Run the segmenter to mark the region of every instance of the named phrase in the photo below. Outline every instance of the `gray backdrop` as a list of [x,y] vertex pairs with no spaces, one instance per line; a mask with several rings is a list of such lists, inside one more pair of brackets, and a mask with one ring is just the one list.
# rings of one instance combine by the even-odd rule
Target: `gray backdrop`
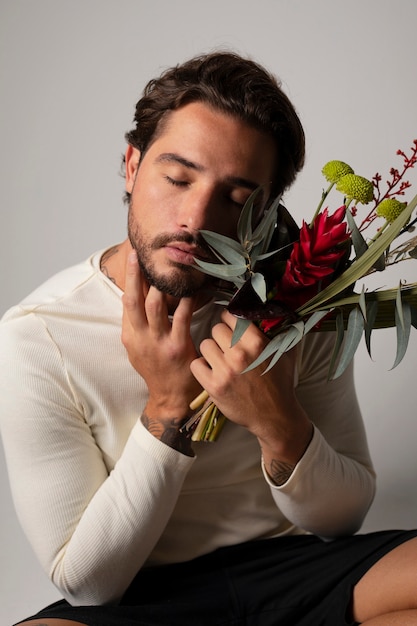
[[[416,0],[213,0],[203,3],[198,0],[36,0],[2,0],[0,5],[1,87],[1,249],[2,258],[0,314],[51,274],[88,256],[93,251],[125,238],[126,207],[122,204],[123,181],[119,175],[120,156],[125,149],[124,132],[130,127],[134,105],[145,82],[166,67],[203,51],[226,47],[254,57],[281,77],[285,90],[296,105],[306,128],[308,151],[306,168],[285,200],[299,222],[312,216],[325,181],[319,173],[324,162],[334,158],[349,161],[358,173],[371,177],[378,170],[385,178],[391,166],[400,164],[395,155],[397,148],[408,149],[417,134],[417,87],[415,63],[415,29],[417,21]],[[370,360],[363,346],[358,352],[356,373],[359,395],[369,433],[370,444],[379,476],[379,492],[363,529],[367,530],[391,527],[414,527],[417,523],[417,509],[414,484],[417,472],[415,422],[415,390],[417,333],[413,330],[408,355],[396,370],[389,372],[395,356],[394,332],[381,330],[374,338],[374,361]],[[7,483],[6,470],[1,455],[0,472],[2,503],[0,546],[1,624],[8,624],[60,597],[36,562],[16,519]],[[396,285],[400,278],[417,279],[416,263],[399,266],[388,276],[377,276],[375,286]],[[417,194],[417,169],[412,174]]]

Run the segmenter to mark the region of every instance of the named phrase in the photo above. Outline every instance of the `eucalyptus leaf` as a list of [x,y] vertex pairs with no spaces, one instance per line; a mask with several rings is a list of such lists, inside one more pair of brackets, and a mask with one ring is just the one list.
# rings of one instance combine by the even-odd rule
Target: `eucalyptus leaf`
[[264,276],[260,273],[254,273],[251,277],[251,283],[254,290],[261,300],[265,302],[267,298],[267,291],[266,284]]
[[256,368],[277,351],[278,351],[281,345],[284,341],[286,336],[286,332],[282,332],[272,339],[267,345],[261,353],[243,372],[244,373]]
[[402,360],[406,352],[408,344],[411,326],[411,308],[408,302],[403,302],[400,307],[397,306],[395,311],[396,319],[397,343],[397,351],[395,361],[391,369],[397,367]]
[[255,243],[262,242],[262,252],[266,252],[268,250],[277,220],[277,214],[281,199],[279,195],[273,202],[264,215],[262,219],[254,230],[252,239]]
[[284,353],[295,346],[303,338],[304,332],[304,322],[297,322],[292,324],[286,332],[286,341],[283,342],[279,350],[277,350],[267,367],[263,374],[265,374],[272,369]]
[[206,262],[196,258],[195,261],[201,271],[210,275],[227,280],[232,277],[243,276],[245,273],[247,268],[246,265],[240,264],[235,265],[231,264],[225,265]]
[[222,307],[227,307],[229,305],[230,301],[231,300],[216,300],[215,303],[217,305],[224,306]]
[[236,324],[232,335],[231,346],[232,347],[238,342],[252,322],[249,320],[242,318],[236,318]]
[[371,336],[377,316],[378,310],[378,300],[372,300],[366,302],[366,311],[367,311],[365,327],[365,341],[368,353],[371,358]]
[[366,305],[365,294],[365,285],[363,285],[359,300],[359,305],[363,315],[365,321],[366,323],[367,317]]
[[281,356],[286,351],[293,341],[295,336],[298,336],[299,330],[294,330],[293,326],[290,326],[287,330],[280,333],[270,341],[255,361],[244,370],[244,373],[256,368],[271,356],[277,353]]
[[323,311],[318,311],[312,314],[305,323],[304,328],[304,335],[306,335],[313,328],[325,317],[328,315],[329,311],[325,310]]
[[364,317],[359,307],[355,307],[349,314],[348,322],[343,350],[335,373],[333,379],[340,377],[351,361],[360,342],[364,329]]
[[260,186],[251,193],[244,206],[240,215],[239,220],[237,226],[237,235],[238,239],[242,244],[245,248],[245,243],[252,240],[252,229],[253,209],[253,205],[256,198],[261,190]]
[[259,258],[267,253],[270,248],[270,245],[274,234],[277,227],[277,215],[275,212],[275,220],[269,224],[269,228],[265,235],[264,239],[257,245],[256,250],[257,258]]
[[245,257],[245,251],[241,244],[237,241],[224,235],[215,232],[202,229],[199,231],[207,243],[215,250],[219,252],[226,258],[228,257],[224,253],[225,249],[231,254],[234,252],[237,256]]
[[403,307],[401,289],[401,282],[397,290],[396,303],[396,311],[395,309],[396,317],[396,325],[398,329],[398,326],[397,321],[399,321],[401,325],[403,330],[404,330],[405,325],[403,311]]
[[358,258],[368,250],[368,246],[360,231],[359,230],[350,210],[346,210],[346,218],[351,234],[352,241],[356,255],[356,258]]
[[245,277],[243,276],[239,276],[234,278],[228,279],[229,280],[232,282],[233,282],[237,289],[239,289],[244,285],[245,281]]
[[336,317],[335,321],[336,333],[336,338],[331,358],[329,367],[328,380],[331,380],[335,370],[336,365],[344,339],[344,331],[345,333],[344,324],[344,318],[343,311],[339,310]]
[[380,255],[380,257],[374,262],[373,266],[376,271],[384,271],[386,268],[386,254],[385,252]]
[[300,229],[292,216],[284,205],[280,204],[277,211],[277,220],[268,248],[280,250],[286,249],[291,246],[294,242],[299,240],[300,234]]
[[417,329],[417,308],[413,307],[415,306],[410,305],[411,313],[411,323],[413,327]]
[[272,213],[268,213],[270,225],[266,234],[254,244],[250,252],[251,264],[253,270],[257,262],[263,260],[263,255],[273,251],[276,256],[274,263],[285,261],[288,257],[294,242],[299,240],[300,231],[296,223],[284,205],[279,204],[279,197],[274,202],[278,207],[271,207]]
[[278,253],[280,251],[278,250],[275,250],[262,254],[256,256],[256,261],[259,261],[264,260]]

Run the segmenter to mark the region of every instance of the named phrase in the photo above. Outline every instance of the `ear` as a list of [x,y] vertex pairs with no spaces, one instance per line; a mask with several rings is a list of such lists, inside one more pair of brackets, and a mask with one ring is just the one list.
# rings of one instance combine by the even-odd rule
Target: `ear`
[[132,193],[133,188],[139,164],[140,158],[140,151],[129,144],[126,150],[125,157],[125,188],[128,193]]

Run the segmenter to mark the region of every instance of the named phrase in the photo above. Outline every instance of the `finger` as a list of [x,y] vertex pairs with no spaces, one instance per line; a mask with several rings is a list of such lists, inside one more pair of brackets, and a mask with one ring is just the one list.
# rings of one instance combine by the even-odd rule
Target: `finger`
[[159,337],[171,331],[171,323],[169,319],[166,295],[161,292],[155,287],[151,286],[149,290],[144,304],[148,327],[151,332],[158,337]]
[[222,375],[221,373],[226,371],[229,367],[226,361],[225,354],[223,350],[219,345],[214,339],[206,339],[201,342],[200,347],[200,351],[203,358],[207,364],[209,369],[215,371],[218,375]]
[[212,369],[207,362],[204,357],[200,357],[193,360],[190,364],[190,368],[191,372],[199,383],[205,389],[209,389],[210,385],[213,375]]
[[221,318],[223,322],[229,326],[233,331],[235,327],[237,322],[237,318],[226,309],[224,309],[221,314]]
[[195,308],[195,298],[191,297],[185,297],[180,300],[172,319],[172,334],[174,339],[183,342],[189,339],[192,316]]
[[[223,322],[213,327],[212,332],[212,337],[222,351],[224,360],[231,372],[238,373],[243,372],[257,358],[264,348],[267,342],[263,334],[252,323],[240,338],[241,339],[233,344],[233,330],[227,323]],[[231,321],[228,314],[223,317],[227,322]],[[205,355],[207,359],[210,357]]]
[[231,363],[225,357],[225,355],[216,342],[211,339],[206,339],[200,344],[201,357],[192,361],[190,365],[191,372],[204,389],[214,398],[228,392],[233,380],[240,375],[240,370],[235,370]]
[[141,276],[138,263],[136,252],[132,251],[128,256],[126,264],[125,277],[125,288],[122,300],[123,302],[123,312],[125,317],[127,317],[131,325],[136,326],[146,323],[146,317],[144,307],[144,292],[147,288],[144,280]]
[[231,328],[225,323],[219,323],[214,326],[212,330],[212,336],[213,338],[222,350],[224,352],[232,347],[232,340],[233,332]]

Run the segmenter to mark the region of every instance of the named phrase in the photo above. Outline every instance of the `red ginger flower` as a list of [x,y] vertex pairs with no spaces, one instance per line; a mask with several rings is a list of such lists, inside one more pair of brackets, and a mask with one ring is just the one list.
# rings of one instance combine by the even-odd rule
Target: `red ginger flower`
[[[340,245],[349,239],[347,225],[344,221],[346,206],[342,205],[333,215],[328,215],[327,209],[317,215],[311,227],[304,221],[300,230],[300,239],[294,244],[283,275],[275,284],[273,300],[281,303],[292,312],[305,303],[331,282],[331,278],[335,271],[339,260],[345,255],[346,249]],[[279,324],[283,318],[269,320],[264,320],[261,324],[262,331],[267,332]]]
[[347,226],[343,221],[345,216],[345,207],[341,206],[333,215],[329,216],[327,209],[317,215],[311,228],[304,221],[300,231],[300,242],[295,242],[279,286],[283,293],[290,292],[315,285],[325,277],[333,274],[337,262],[343,255],[345,250],[336,247],[348,239]]

